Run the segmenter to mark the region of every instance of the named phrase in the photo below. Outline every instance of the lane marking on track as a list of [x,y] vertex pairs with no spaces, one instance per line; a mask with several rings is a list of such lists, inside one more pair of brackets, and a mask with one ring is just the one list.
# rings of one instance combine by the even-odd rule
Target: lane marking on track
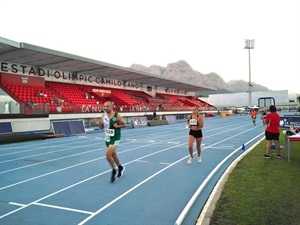
[[169,141],[169,142],[166,143],[170,144],[180,144],[180,142],[174,142]]
[[160,164],[165,165],[170,165],[172,163],[160,162]]
[[13,202],[9,202],[8,204],[19,206],[23,207],[27,205],[19,203]]
[[38,205],[40,206],[53,208],[60,209],[68,211],[70,211],[82,213],[91,215],[95,212],[90,212],[88,211],[75,209],[66,207],[63,207],[52,205],[40,203],[35,203],[32,205]]
[[215,146],[213,147],[208,147],[211,149],[221,149],[219,148],[224,149],[231,149],[235,147],[233,146]]
[[149,161],[141,160],[136,160],[136,162],[147,163]]

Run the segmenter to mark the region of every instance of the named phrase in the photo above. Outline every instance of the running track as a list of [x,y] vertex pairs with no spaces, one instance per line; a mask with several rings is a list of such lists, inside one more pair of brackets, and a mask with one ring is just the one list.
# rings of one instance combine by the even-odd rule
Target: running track
[[[202,145],[202,164],[197,163],[195,159],[191,166],[186,163],[188,158],[187,141],[188,129],[185,128],[185,121],[178,121],[174,124],[140,128],[126,128],[122,130],[122,139],[118,151],[121,162],[126,168],[124,176],[111,185],[110,181],[111,171],[105,157],[105,148],[102,131],[95,131],[76,136],[0,145],[0,177],[1,181],[0,192],[0,225],[71,225],[75,224],[98,225],[168,225],[179,224],[188,225],[195,224],[198,217],[215,184],[231,162],[262,138],[264,134],[264,128],[260,120],[254,127],[248,114],[241,116],[205,118],[204,137]],[[244,143],[246,150],[241,150]]]

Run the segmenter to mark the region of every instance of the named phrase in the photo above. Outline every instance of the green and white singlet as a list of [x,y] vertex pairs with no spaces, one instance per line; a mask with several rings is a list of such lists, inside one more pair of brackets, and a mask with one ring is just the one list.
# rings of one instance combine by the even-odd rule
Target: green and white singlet
[[104,139],[108,148],[109,145],[119,145],[119,144],[121,137],[121,130],[120,128],[116,128],[112,125],[115,123],[118,123],[118,114],[116,111],[111,119],[108,118],[107,114],[104,114],[104,127],[105,137]]

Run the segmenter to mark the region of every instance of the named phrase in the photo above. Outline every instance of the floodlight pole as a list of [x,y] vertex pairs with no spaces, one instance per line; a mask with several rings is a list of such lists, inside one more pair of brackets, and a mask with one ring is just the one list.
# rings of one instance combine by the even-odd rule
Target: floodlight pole
[[251,63],[250,50],[253,49],[254,49],[255,44],[255,40],[253,39],[245,39],[245,45],[244,49],[248,49],[249,55],[249,80],[248,84],[249,100],[249,107],[253,106],[252,105],[252,86],[253,86],[251,82]]

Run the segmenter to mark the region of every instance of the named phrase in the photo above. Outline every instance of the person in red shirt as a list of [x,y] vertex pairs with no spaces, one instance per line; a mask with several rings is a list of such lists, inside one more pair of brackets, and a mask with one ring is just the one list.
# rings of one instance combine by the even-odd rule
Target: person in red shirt
[[255,121],[256,122],[257,111],[254,109],[253,108],[250,112],[250,113],[252,120],[253,124],[256,125]]
[[264,119],[262,116],[262,119],[265,125],[266,125],[265,132],[265,137],[267,142],[266,149],[266,154],[263,155],[264,158],[270,158],[270,152],[272,141],[274,141],[276,149],[276,156],[277,158],[281,158],[280,149],[279,137],[280,133],[280,127],[279,129],[280,123],[280,116],[277,112],[276,107],[275,105],[271,105],[269,108],[270,113],[268,113]]

